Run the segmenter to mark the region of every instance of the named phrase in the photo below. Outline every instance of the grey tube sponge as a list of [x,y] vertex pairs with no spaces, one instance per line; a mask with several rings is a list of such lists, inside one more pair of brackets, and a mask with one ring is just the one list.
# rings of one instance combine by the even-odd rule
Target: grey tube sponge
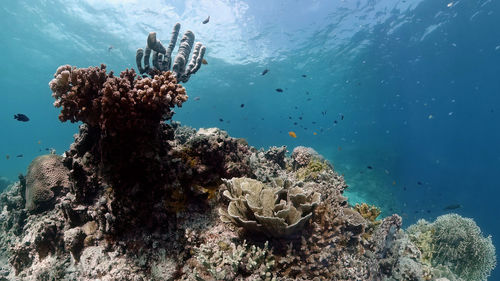
[[314,209],[320,202],[320,194],[316,192],[307,192],[297,186],[289,189],[281,187],[271,188],[256,180],[247,178],[234,178],[230,180],[225,180],[225,184],[228,189],[223,192],[223,196],[230,200],[227,211],[219,208],[220,219],[226,222],[231,222],[248,230],[253,232],[262,233],[270,237],[284,238],[293,236],[302,230],[310,217]]
[[[154,73],[154,70],[161,71],[167,71],[170,69],[172,62],[172,52],[176,44],[180,28],[180,24],[176,23],[173,29],[168,47],[166,49],[163,45],[157,38],[156,32],[150,32],[147,39],[147,46],[144,50],[139,48],[136,53],[136,63],[141,74],[146,73],[150,74]],[[201,66],[206,49],[201,43],[197,42],[194,46],[193,54],[191,60],[189,60],[189,55],[193,47],[195,36],[193,32],[188,30],[182,37],[178,53],[174,60],[172,71],[179,82],[187,82],[190,76],[198,71]],[[152,59],[153,68],[149,68],[149,60],[151,52],[153,52]],[[142,59],[144,59],[144,67],[142,67]]]

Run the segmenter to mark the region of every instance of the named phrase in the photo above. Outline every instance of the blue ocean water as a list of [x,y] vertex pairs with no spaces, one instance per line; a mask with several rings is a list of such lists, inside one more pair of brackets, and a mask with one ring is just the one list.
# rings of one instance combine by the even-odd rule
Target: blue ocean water
[[[263,147],[287,145],[290,151],[297,145],[313,147],[331,161],[338,172],[344,174],[349,187],[347,194],[353,203],[364,201],[380,206],[385,216],[396,212],[402,215],[406,226],[421,218],[432,220],[449,211],[446,207],[452,205],[461,207],[452,211],[475,219],[485,235],[492,235],[494,244],[500,249],[500,218],[497,214],[500,201],[500,130],[500,2],[488,0],[455,1],[451,0],[267,1],[137,1],[133,0],[25,1],[4,2],[0,11],[2,25],[0,82],[2,86],[0,156],[0,177],[16,180],[18,174],[24,172],[32,159],[52,148],[61,153],[67,149],[78,124],[60,123],[48,84],[59,65],[68,64],[83,67],[105,64],[116,72],[135,66],[135,50],[146,45],[145,38],[150,31],[156,31],[160,39],[168,42],[173,24],[181,22],[181,33],[190,28],[207,47],[206,65],[185,84],[190,100],[177,110],[173,119],[194,128],[216,126],[227,130],[231,136],[246,138],[251,146]],[[25,113],[31,121],[20,122],[13,119],[15,113]],[[490,280],[500,280],[498,270],[493,272]],[[297,138],[289,137],[289,131],[296,132]],[[201,23],[210,14],[209,24]]]

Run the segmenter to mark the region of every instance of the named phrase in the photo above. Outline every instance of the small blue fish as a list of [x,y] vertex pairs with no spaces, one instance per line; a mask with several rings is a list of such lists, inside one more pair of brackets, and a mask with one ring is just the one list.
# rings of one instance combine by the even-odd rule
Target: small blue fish
[[30,120],[26,115],[19,113],[14,115],[14,119],[15,119],[22,122],[26,122]]
[[267,69],[265,69],[262,73],[261,75],[264,75],[268,73],[270,71]]
[[210,16],[209,16],[201,23],[203,24],[207,24],[209,22],[210,18]]
[[452,204],[450,205],[449,205],[443,208],[443,210],[455,210],[463,207],[462,206],[461,204]]

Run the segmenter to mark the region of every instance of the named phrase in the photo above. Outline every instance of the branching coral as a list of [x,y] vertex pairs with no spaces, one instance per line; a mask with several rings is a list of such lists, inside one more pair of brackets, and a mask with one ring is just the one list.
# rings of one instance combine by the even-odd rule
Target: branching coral
[[202,272],[195,272],[195,276],[199,279],[206,280],[206,276],[211,280],[239,280],[238,276],[258,273],[261,280],[271,280],[272,276],[271,272],[275,265],[274,259],[268,245],[267,241],[262,248],[254,245],[248,245],[245,240],[241,245],[221,241],[216,245],[202,244],[196,251],[195,256],[202,266]]
[[67,121],[75,122],[81,121],[92,127],[98,127],[105,132],[113,135],[121,131],[140,128],[147,130],[156,129],[161,121],[170,119],[173,114],[171,108],[182,105],[187,99],[185,89],[177,83],[176,79],[171,72],[165,72],[150,78],[136,77],[135,70],[127,70],[122,72],[119,77],[115,77],[112,72],[106,75],[106,66],[83,68],[77,68],[66,65],[58,68],[53,79],[49,84],[55,99],[54,106],[63,108],[59,117],[62,122]]
[[259,181],[247,178],[235,178],[225,181],[227,188],[222,194],[230,201],[227,211],[220,209],[221,219],[226,222],[232,222],[250,231],[261,233],[271,237],[290,237],[302,230],[308,219],[312,216],[312,212],[316,206],[320,203],[320,194],[316,192],[307,192],[298,187],[287,189],[281,187],[271,188]]
[[430,260],[433,267],[446,266],[455,274],[465,280],[486,280],[490,273],[496,265],[495,247],[493,245],[490,237],[483,237],[480,229],[472,219],[464,218],[456,214],[449,214],[438,217],[436,221],[431,224],[422,219],[416,224],[409,227],[408,232],[411,238],[423,253],[424,258]]
[[[149,33],[147,40],[147,46],[144,50],[140,48],[136,53],[136,62],[138,69],[141,74],[146,73],[153,73],[156,71],[165,71],[169,70],[172,62],[172,52],[176,44],[180,28],[180,24],[176,23],[173,29],[169,45],[166,49],[161,42],[156,39],[156,33],[154,32]],[[187,82],[190,76],[198,71],[201,66],[206,49],[200,42],[194,44],[195,37],[194,33],[191,30],[186,31],[181,40],[178,53],[173,62],[172,70],[176,78],[181,82]],[[193,47],[193,43],[194,47],[193,54],[188,64],[189,55]],[[152,52],[152,58],[153,68],[151,69],[149,62],[151,54]],[[144,68],[141,62],[144,57]]]
[[377,217],[380,215],[381,211],[378,207],[372,205],[372,206],[369,205],[365,203],[361,203],[363,204],[355,204],[354,209],[360,213],[363,217],[373,223],[376,222]]

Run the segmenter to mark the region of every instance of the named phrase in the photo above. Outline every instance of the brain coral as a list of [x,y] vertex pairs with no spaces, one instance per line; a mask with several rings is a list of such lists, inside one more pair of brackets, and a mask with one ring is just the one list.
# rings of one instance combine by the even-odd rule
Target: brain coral
[[174,75],[170,71],[160,73],[152,78],[136,77],[134,69],[121,72],[119,77],[115,77],[112,72],[106,75],[106,66],[83,68],[78,68],[65,65],[59,67],[54,75],[54,79],[49,84],[55,99],[54,105],[62,108],[59,118],[63,122],[68,120],[72,122],[82,121],[92,127],[99,127],[103,130],[113,134],[124,130],[142,128],[148,130],[152,127],[157,127],[160,122],[171,118],[173,113],[170,109],[176,106],[180,107],[187,99],[186,92],[182,85],[178,84]]
[[250,231],[255,232],[262,233],[268,236],[281,238],[292,236],[302,230],[307,221],[312,215],[313,210],[320,202],[320,194],[316,192],[307,192],[298,187],[286,188],[279,187],[275,188],[268,187],[261,182],[253,179],[245,178],[233,178],[230,180],[225,180],[225,184],[229,188],[223,192],[223,195],[230,200],[227,212],[221,209],[219,211],[222,220],[226,222],[232,222]]
[[42,211],[50,207],[58,188],[69,188],[68,169],[63,165],[61,156],[51,154],[40,156],[34,159],[29,166],[26,177],[26,189],[25,193],[26,203],[26,209],[33,212]]

